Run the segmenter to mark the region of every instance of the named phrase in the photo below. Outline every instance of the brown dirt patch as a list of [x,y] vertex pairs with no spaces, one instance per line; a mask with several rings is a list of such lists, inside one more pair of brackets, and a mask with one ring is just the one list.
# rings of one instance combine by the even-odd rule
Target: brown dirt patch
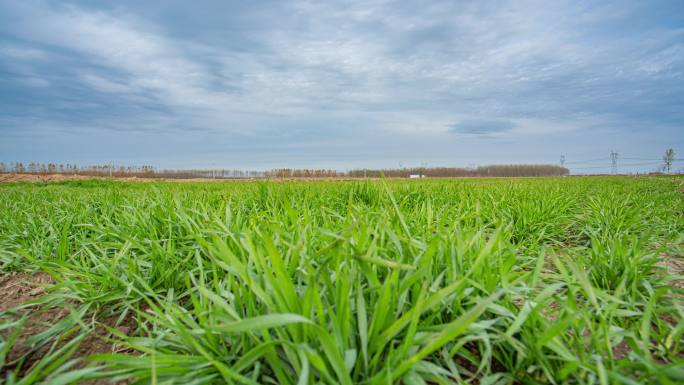
[[542,312],[548,321],[552,322],[552,323],[556,322],[560,315],[561,315],[561,311],[560,304],[555,301],[553,301],[546,307],[542,310]]
[[98,179],[98,178],[80,175],[54,174],[48,174],[44,175],[40,174],[22,174],[8,173],[0,174],[0,183],[19,182],[54,182],[66,180],[75,180],[94,179]]
[[621,360],[627,357],[632,350],[625,340],[623,340],[615,346],[613,347],[612,351],[614,359],[619,360]]
[[[5,372],[13,370],[21,363],[20,377],[27,372],[37,363],[50,352],[50,348],[54,341],[64,336],[59,336],[45,344],[34,346],[25,343],[29,337],[48,330],[51,326],[64,319],[70,314],[70,310],[64,307],[47,307],[33,306],[20,309],[15,309],[30,300],[38,298],[46,293],[47,288],[54,283],[52,277],[45,273],[27,274],[23,273],[0,274],[0,297],[4,299],[0,303],[0,312],[10,311],[5,316],[5,320],[17,319],[28,314],[28,318],[22,329],[16,344],[12,348],[6,358],[6,366],[0,368],[0,378],[5,378]],[[87,357],[94,354],[109,353],[115,353],[138,354],[120,345],[107,340],[113,337],[106,327],[115,328],[125,335],[133,335],[137,329],[137,324],[134,317],[126,317],[121,324],[116,325],[117,317],[112,317],[102,320],[98,320],[78,347],[71,359],[81,359],[73,369],[83,368],[88,364]],[[127,384],[131,381],[112,382],[106,379],[85,381],[81,383],[93,385],[116,384]],[[70,341],[71,335],[58,342],[59,347]],[[6,330],[1,333],[4,340],[14,330]]]
[[[355,181],[369,179],[380,179],[378,178],[344,177],[279,177],[267,178],[263,177],[257,178],[220,178],[216,179],[210,178],[191,178],[143,177],[119,177],[115,176],[111,177],[106,176],[65,174],[30,174],[0,173],[0,183],[23,182],[35,182],[39,183],[52,182],[58,182],[68,180],[110,180],[132,182],[208,182],[223,183],[244,182],[262,180],[277,182],[304,181]],[[406,178],[399,178],[389,177],[385,179],[408,179]]]
[[666,283],[669,285],[680,289],[684,289],[684,259],[673,256],[666,253],[660,253],[659,258],[657,265],[664,267],[667,269],[669,275],[675,276],[680,278]]
[[23,182],[35,182],[40,183],[53,182],[57,182],[69,180],[111,180],[135,182],[166,181],[165,182],[173,181],[176,182],[226,182],[250,180],[251,179],[219,179],[197,178],[157,178],[135,177],[112,177],[96,176],[69,174],[23,174],[5,173],[0,175],[0,183]]
[[39,297],[45,293],[45,287],[54,284],[54,280],[49,274],[45,273],[28,274],[26,273],[0,273],[0,297],[2,300],[0,303],[0,312],[2,312],[20,305],[28,301]]

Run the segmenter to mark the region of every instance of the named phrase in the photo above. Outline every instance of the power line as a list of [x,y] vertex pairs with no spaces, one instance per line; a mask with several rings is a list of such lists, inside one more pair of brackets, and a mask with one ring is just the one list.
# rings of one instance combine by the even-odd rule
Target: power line
[[576,164],[591,163],[601,161],[605,161],[610,159],[604,157],[604,158],[600,158],[585,160],[576,161],[566,162],[566,164]]
[[625,163],[619,164],[622,166],[647,166],[651,164],[659,164],[662,162],[643,162],[639,163]]
[[[618,165],[624,167],[656,166],[664,163],[664,159],[660,158],[634,157],[620,157],[617,151],[611,150],[609,157],[597,158],[573,161],[567,161],[567,157],[564,153],[560,155],[560,163],[561,167],[566,167],[572,170],[597,170],[610,168],[610,174],[618,174]],[[672,160],[672,163],[684,162],[684,158],[677,158]],[[618,164],[618,160],[636,161],[638,162],[622,163]],[[611,164],[607,164],[609,160]]]
[[574,167],[570,169],[575,170],[592,169],[597,169],[601,168],[606,169],[612,167],[610,166],[588,166],[586,167]]
[[[621,157],[621,159],[632,160],[640,160],[655,161],[662,162],[665,160],[662,158],[647,158],[629,157]],[[684,159],[673,159],[673,161],[679,161],[684,160]]]
[[[661,163],[659,162],[642,162],[638,163],[620,163],[620,166],[631,166],[650,165],[656,165]],[[612,163],[611,165],[599,166],[591,166],[575,167],[571,167],[571,169],[575,169],[596,168],[611,168],[613,167]]]

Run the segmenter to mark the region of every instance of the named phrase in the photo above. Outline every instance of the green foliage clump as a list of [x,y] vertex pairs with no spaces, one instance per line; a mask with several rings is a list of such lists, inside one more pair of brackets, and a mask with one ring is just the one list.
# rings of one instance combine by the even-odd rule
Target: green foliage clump
[[[71,309],[69,319],[32,340],[34,346],[54,344],[50,358],[26,368],[15,365],[2,373],[5,383],[70,383],[97,378],[129,379],[137,384],[511,384],[623,384],[646,383],[676,384],[684,382],[684,311],[680,273],[667,268],[667,260],[681,261],[684,229],[684,199],[671,178],[568,178],[322,182],[137,183],[94,181],[0,186],[0,270],[50,273],[58,282],[47,297],[27,306],[62,306]],[[117,343],[135,350],[137,354],[103,354],[91,357],[88,366],[76,365],[75,349],[103,318],[133,319],[138,328],[128,336],[115,331]],[[16,340],[16,333],[0,334],[0,367]],[[1,330],[20,330],[24,322],[0,312]]]

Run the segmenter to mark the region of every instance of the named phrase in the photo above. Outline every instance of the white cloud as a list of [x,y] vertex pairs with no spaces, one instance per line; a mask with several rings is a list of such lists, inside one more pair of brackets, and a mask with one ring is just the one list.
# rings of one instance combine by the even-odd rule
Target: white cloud
[[[447,3],[432,4],[419,10],[416,15],[392,12],[393,4],[355,5],[348,10],[341,7],[301,1],[297,5],[302,18],[313,21],[309,29],[300,30],[291,25],[255,36],[269,51],[242,53],[169,37],[161,27],[150,25],[130,14],[87,11],[75,7],[39,9],[41,23],[27,32],[29,37],[42,43],[79,52],[92,61],[116,71],[122,79],[110,80],[103,74],[84,74],[81,79],[96,90],[126,94],[148,93],[173,109],[197,109],[220,124],[237,112],[297,115],[326,109],[353,114],[360,109],[380,110],[397,114],[410,105],[407,115],[423,109],[434,117],[451,113],[442,107],[417,107],[422,104],[440,104],[442,98],[507,98],[511,104],[502,108],[496,103],[482,104],[476,115],[502,115],[506,118],[517,118],[514,95],[545,91],[543,83],[565,77],[577,77],[573,86],[594,79],[614,78],[613,67],[600,66],[619,53],[624,57],[629,47],[601,50],[581,44],[580,37],[568,20],[574,16],[566,7],[521,7],[516,3],[503,3],[497,8],[471,6],[458,13]],[[681,49],[671,48],[653,60],[645,60],[640,66],[641,73],[651,74],[670,69],[681,56]],[[362,33],[354,22],[382,23],[389,34]],[[552,113],[568,109],[563,102],[527,104],[526,109],[538,106]],[[413,49],[411,34],[426,32]],[[562,17],[557,28],[550,28],[547,19]],[[584,15],[583,23],[592,22],[585,11],[579,7],[574,13]],[[435,41],[424,51],[420,46],[431,39]],[[457,106],[453,116],[469,112]],[[406,52],[406,56],[392,52],[398,48]],[[433,30],[442,35],[430,36]]]
[[[163,102],[175,107],[192,106],[211,106],[214,95],[206,89],[211,80],[203,64],[186,57],[178,43],[170,40],[157,32],[141,27],[137,21],[124,15],[117,17],[104,12],[88,12],[75,8],[69,8],[64,10],[42,10],[40,16],[41,23],[26,33],[28,37],[43,44],[49,44],[58,48],[71,50],[83,55],[85,59],[112,70],[125,80],[126,84],[108,79],[102,74],[98,75],[90,73],[81,75],[81,80],[99,90],[109,92],[129,93],[146,92],[151,93]],[[57,35],[52,31],[61,31]]]
[[[465,135],[449,133],[451,126],[471,122],[469,140],[484,136],[504,140],[551,137],[618,125],[636,127],[644,121],[655,127],[669,127],[682,116],[674,108],[676,91],[682,89],[683,50],[681,29],[643,26],[632,29],[630,20],[647,6],[638,2],[590,4],[569,1],[427,2],[420,4],[386,1],[357,1],[341,3],[302,1],[279,4],[277,13],[264,6],[257,19],[240,13],[228,23],[180,25],[188,21],[153,16],[157,13],[139,11],[161,5],[123,1],[111,9],[91,4],[83,7],[56,6],[41,2],[17,6],[18,24],[9,32],[20,41],[0,45],[0,60],[29,70],[22,73],[55,90],[73,96],[63,83],[75,81],[102,98],[97,102],[126,105],[110,116],[106,127],[130,126],[132,120],[139,119],[143,130],[155,126],[196,132],[234,134],[267,142],[309,141],[325,144],[348,137],[382,148],[386,136],[397,135],[408,144],[413,133],[439,148],[446,139],[459,143]],[[56,53],[70,59],[57,80],[40,74],[41,68],[28,62],[46,62]],[[507,122],[504,128],[491,122]]]
[[13,45],[6,45],[4,46],[0,46],[0,56],[5,56],[11,58],[23,60],[32,60],[43,59],[47,57],[45,51],[30,47],[25,47]]
[[121,93],[128,94],[133,92],[131,88],[127,85],[119,82],[112,81],[103,77],[93,74],[82,74],[80,77],[81,81],[87,84],[93,88],[99,91],[113,93]]

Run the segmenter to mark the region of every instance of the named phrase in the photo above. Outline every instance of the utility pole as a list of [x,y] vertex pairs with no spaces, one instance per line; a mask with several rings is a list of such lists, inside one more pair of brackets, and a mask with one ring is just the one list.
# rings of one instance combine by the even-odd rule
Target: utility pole
[[670,173],[672,164],[675,158],[674,150],[671,148],[666,150],[664,157],[663,155],[664,165],[664,169],[668,174]]
[[618,153],[615,151],[611,150],[610,156],[611,162],[611,168],[612,174],[616,175],[618,172],[618,168],[617,164],[618,158]]

